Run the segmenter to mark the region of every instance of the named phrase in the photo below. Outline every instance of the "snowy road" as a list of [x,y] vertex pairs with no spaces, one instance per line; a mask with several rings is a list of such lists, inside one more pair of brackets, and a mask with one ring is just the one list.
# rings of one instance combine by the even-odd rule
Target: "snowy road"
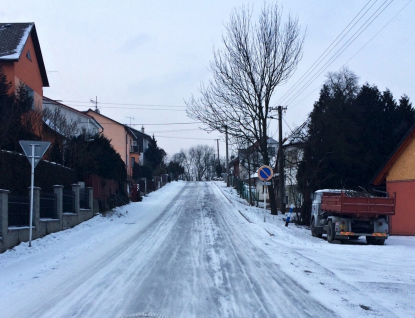
[[[172,317],[413,317],[408,315],[415,307],[411,300],[415,284],[413,239],[408,238],[403,246],[390,246],[376,247],[363,245],[337,246],[312,237],[302,229],[294,226],[277,228],[270,219],[266,223],[255,221],[256,212],[262,218],[261,210],[241,205],[232,193],[214,183],[200,182],[195,183],[177,182],[167,186],[145,198],[143,202],[131,204],[118,210],[110,217],[96,217],[70,230],[53,234],[33,242],[33,248],[28,248],[26,243],[0,255],[0,317],[136,317],[142,313],[151,313],[157,316]],[[377,255],[380,262],[373,261],[371,272],[363,266],[382,251],[387,251],[397,259],[402,254],[409,263],[399,274],[387,270],[402,261],[392,259],[390,264]],[[362,260],[352,261],[351,255]],[[278,216],[274,221],[283,224]],[[365,249],[365,256],[360,248]]]

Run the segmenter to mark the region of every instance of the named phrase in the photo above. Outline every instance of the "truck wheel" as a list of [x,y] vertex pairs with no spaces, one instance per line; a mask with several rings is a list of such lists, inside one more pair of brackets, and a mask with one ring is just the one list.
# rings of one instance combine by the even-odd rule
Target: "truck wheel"
[[315,237],[321,238],[322,236],[322,234],[317,232],[315,228],[315,222],[314,217],[311,221],[310,225],[311,233],[312,236]]
[[331,243],[335,240],[335,226],[331,220],[328,221],[327,234],[327,240],[330,244]]

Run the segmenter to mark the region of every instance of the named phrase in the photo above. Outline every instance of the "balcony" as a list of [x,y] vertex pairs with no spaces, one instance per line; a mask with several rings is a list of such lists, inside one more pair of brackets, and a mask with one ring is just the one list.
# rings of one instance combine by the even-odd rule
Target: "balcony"
[[139,153],[139,146],[137,145],[131,145],[130,148],[130,152],[133,153]]

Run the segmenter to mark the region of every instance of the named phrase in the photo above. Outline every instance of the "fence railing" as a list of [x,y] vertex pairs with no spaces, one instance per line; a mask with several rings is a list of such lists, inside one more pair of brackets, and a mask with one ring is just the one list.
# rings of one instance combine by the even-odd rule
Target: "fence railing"
[[83,209],[90,209],[90,198],[89,189],[81,189],[79,190],[80,202],[80,208]]
[[9,195],[8,204],[8,226],[29,226],[30,222],[30,197],[28,196]]
[[71,190],[63,190],[62,201],[62,212],[75,212],[75,192]]
[[237,191],[240,196],[251,204],[253,204],[258,205],[259,197],[259,193],[255,187],[251,185],[251,193],[249,190],[249,185],[245,183],[241,180],[236,178],[233,178],[233,183],[234,187]]
[[58,218],[57,209],[57,195],[54,193],[41,193],[39,204],[40,204],[40,218],[45,218],[56,219]]

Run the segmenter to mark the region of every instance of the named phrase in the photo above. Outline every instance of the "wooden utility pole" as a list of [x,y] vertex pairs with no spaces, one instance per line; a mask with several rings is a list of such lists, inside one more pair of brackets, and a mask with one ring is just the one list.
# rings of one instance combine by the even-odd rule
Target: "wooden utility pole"
[[227,187],[229,187],[229,166],[228,149],[228,127],[229,126],[225,125],[225,132],[226,148],[226,166],[227,182]]
[[220,165],[219,149],[219,139],[215,139],[217,142],[217,154],[218,164]]
[[279,139],[278,156],[278,160],[279,182],[279,206],[281,210],[282,213],[285,213],[285,189],[284,185],[285,181],[284,172],[284,156],[282,146],[283,145],[282,138],[282,110],[286,110],[286,107],[278,106],[278,110],[279,130]]

